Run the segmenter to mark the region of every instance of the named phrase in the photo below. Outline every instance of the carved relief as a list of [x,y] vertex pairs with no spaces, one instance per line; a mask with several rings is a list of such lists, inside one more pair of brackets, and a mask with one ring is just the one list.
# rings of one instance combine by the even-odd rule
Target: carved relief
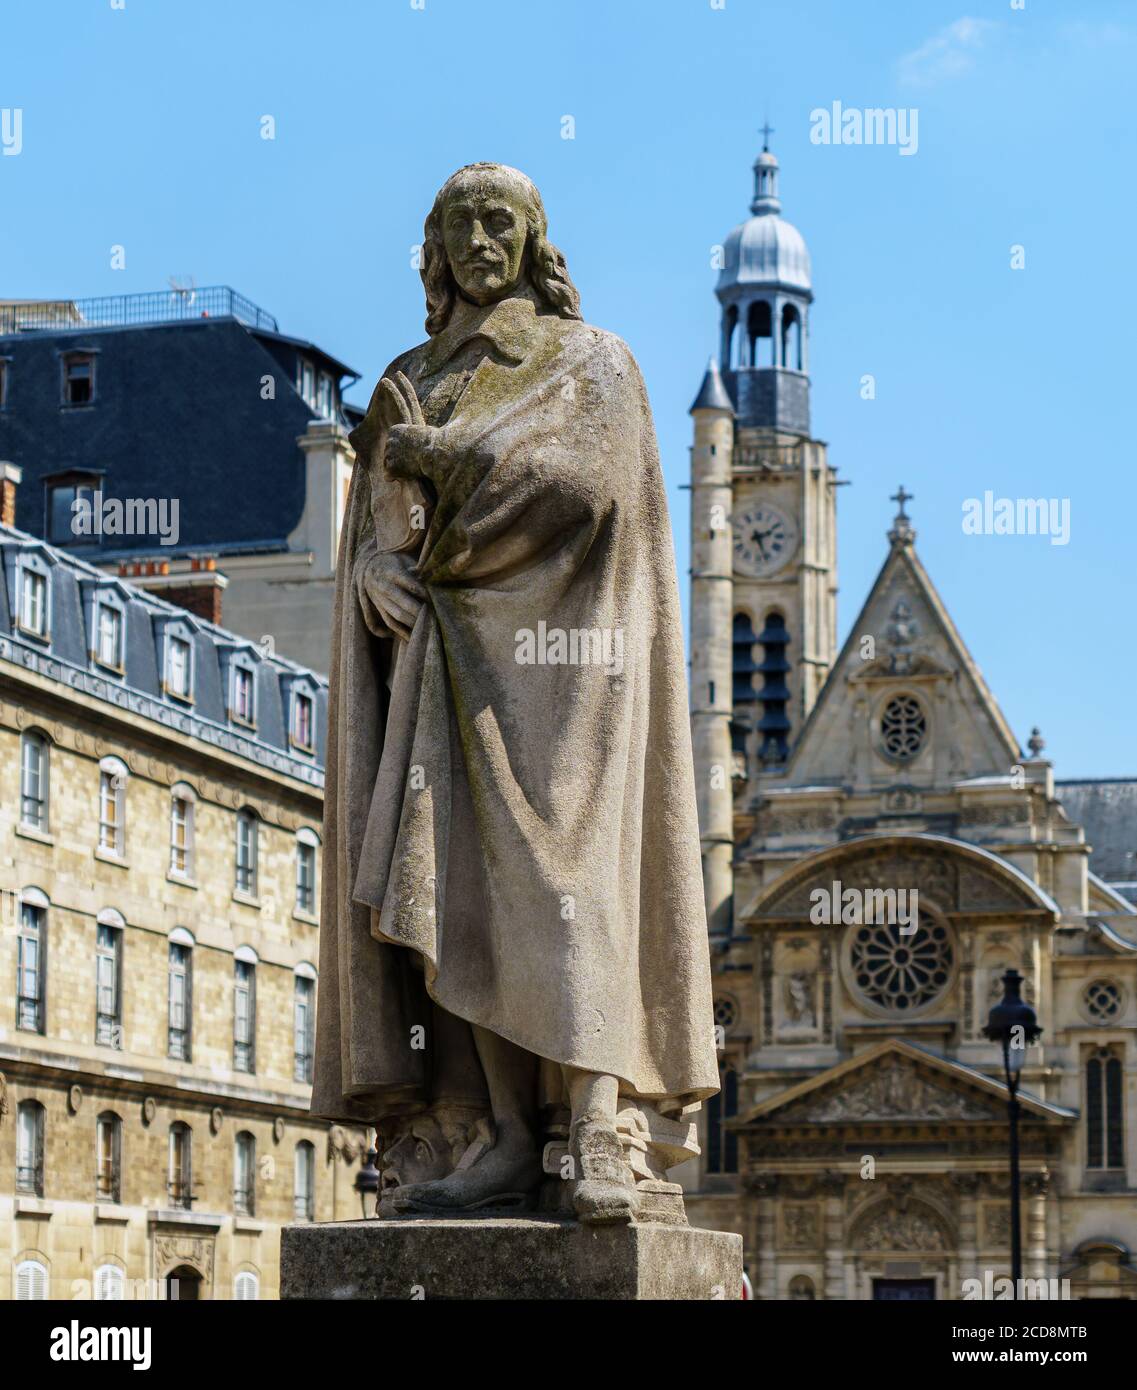
[[784,1120],[811,1123],[896,1119],[923,1121],[931,1119],[990,1119],[991,1110],[968,1095],[934,1084],[919,1073],[913,1065],[897,1057],[884,1058],[868,1075],[860,1076],[848,1086],[821,1096],[809,1096],[782,1112]]
[[212,1237],[177,1234],[165,1234],[155,1236],[153,1247],[155,1278],[160,1281],[181,1265],[189,1265],[199,1273],[208,1287],[213,1281],[214,1241]]
[[820,1244],[820,1235],[819,1214],[816,1204],[805,1202],[786,1202],[781,1207],[782,1223],[781,1245],[786,1248],[801,1249],[817,1249]]
[[866,1251],[944,1251],[950,1248],[950,1242],[939,1220],[928,1207],[914,1205],[903,1211],[886,1202],[877,1204],[859,1223],[852,1236],[850,1243],[854,1248]]
[[982,1244],[986,1249],[1009,1247],[1011,1237],[1010,1228],[1010,1205],[1000,1204],[984,1204],[982,1211]]

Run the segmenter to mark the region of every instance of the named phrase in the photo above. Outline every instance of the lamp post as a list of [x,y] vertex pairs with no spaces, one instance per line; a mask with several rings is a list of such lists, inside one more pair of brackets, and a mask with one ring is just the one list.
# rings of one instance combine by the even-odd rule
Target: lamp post
[[380,1183],[380,1174],[376,1165],[378,1154],[376,1147],[370,1146],[367,1152],[365,1160],[355,1178],[353,1185],[360,1198],[363,1219],[372,1218],[376,1216]]
[[1006,1083],[1008,1090],[1008,1110],[1010,1133],[1011,1257],[1014,1297],[1018,1299],[1022,1275],[1019,1149],[1018,1123],[1020,1111],[1018,1089],[1026,1048],[1037,1040],[1043,1030],[1038,1026],[1036,1013],[1021,997],[1022,975],[1012,968],[1007,970],[1003,977],[1004,994],[1001,1000],[991,1008],[984,1033],[987,1038],[1001,1045]]

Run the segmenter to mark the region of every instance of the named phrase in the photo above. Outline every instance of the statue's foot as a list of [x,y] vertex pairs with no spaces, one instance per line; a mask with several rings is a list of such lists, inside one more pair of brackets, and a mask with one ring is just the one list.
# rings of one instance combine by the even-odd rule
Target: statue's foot
[[569,1146],[578,1163],[579,1179],[573,1191],[573,1205],[579,1220],[592,1224],[631,1222],[638,1206],[636,1191],[623,1157],[623,1148],[614,1127],[604,1120],[585,1120],[573,1128]]
[[383,1195],[390,1207],[399,1212],[424,1209],[455,1210],[492,1206],[497,1198],[506,1206],[519,1206],[540,1181],[542,1174],[541,1155],[531,1143],[503,1144],[499,1142],[467,1168],[459,1169],[442,1179],[393,1189]]

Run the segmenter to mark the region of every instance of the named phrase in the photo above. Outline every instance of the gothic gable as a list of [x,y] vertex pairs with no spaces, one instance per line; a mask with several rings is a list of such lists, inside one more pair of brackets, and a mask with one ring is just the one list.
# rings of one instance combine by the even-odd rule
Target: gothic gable
[[969,777],[1007,774],[1020,757],[1017,741],[910,543],[895,543],[802,731],[787,767],[786,782],[793,785],[839,784],[857,787],[891,782],[943,787]]

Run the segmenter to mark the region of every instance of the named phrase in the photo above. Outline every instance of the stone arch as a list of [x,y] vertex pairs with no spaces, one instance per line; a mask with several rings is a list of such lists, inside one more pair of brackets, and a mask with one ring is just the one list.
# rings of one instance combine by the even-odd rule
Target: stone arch
[[914,1198],[899,1203],[894,1196],[887,1194],[874,1200],[856,1216],[850,1227],[848,1242],[849,1249],[858,1254],[918,1252],[932,1254],[948,1253],[954,1249],[956,1244],[950,1219],[928,1199]]
[[885,886],[889,875],[905,886],[918,887],[922,896],[944,912],[1003,911],[1009,914],[1042,910],[1057,919],[1060,909],[1051,897],[1018,868],[992,852],[947,836],[925,833],[867,835],[842,841],[805,857],[780,878],[761,889],[744,916],[749,919],[794,918],[808,920],[814,888],[828,889],[835,878],[850,886]]

